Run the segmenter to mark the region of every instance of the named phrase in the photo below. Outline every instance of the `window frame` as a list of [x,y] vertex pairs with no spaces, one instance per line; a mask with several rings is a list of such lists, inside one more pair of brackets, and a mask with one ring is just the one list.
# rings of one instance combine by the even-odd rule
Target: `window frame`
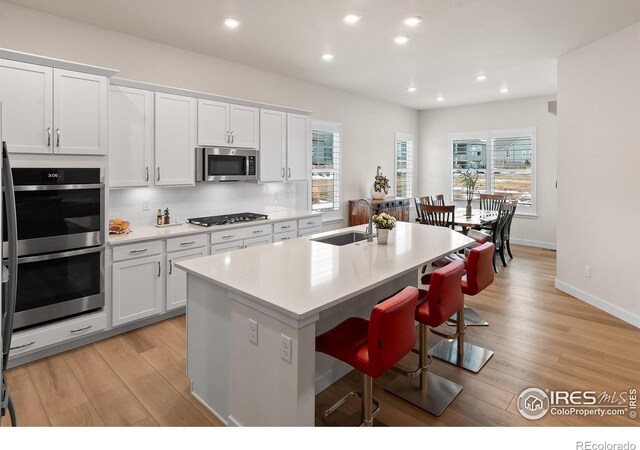
[[[486,140],[486,185],[491,188],[489,193],[493,193],[494,189],[493,158],[493,140],[496,138],[531,138],[531,206],[518,205],[516,212],[516,216],[530,217],[534,218],[537,217],[537,127],[532,127],[528,128],[501,129],[493,130],[449,133],[448,138],[449,168],[449,192],[453,200],[453,142],[463,140]],[[454,201],[459,206],[464,206],[466,202]]]
[[314,171],[313,164],[313,132],[318,131],[338,134],[340,138],[339,142],[338,159],[338,181],[337,185],[338,191],[338,208],[331,210],[317,211],[323,215],[323,222],[335,221],[342,220],[343,200],[343,185],[342,178],[343,174],[342,167],[343,152],[344,148],[343,144],[342,123],[318,120],[311,120],[310,126],[311,140],[310,170],[309,187],[309,209],[313,211],[313,175]]
[[[395,132],[394,141],[394,190],[396,197],[405,198],[413,198],[416,191],[415,188],[415,138],[414,134],[402,132]],[[411,191],[409,195],[403,196],[398,195],[398,141],[411,142],[411,167],[410,171],[411,175]]]

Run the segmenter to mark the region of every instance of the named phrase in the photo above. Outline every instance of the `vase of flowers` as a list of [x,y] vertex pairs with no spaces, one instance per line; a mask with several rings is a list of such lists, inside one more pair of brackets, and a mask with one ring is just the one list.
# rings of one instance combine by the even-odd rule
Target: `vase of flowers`
[[377,173],[375,177],[374,182],[371,189],[371,195],[372,199],[376,200],[380,200],[384,199],[390,188],[389,179],[383,175],[381,171],[381,166],[377,166]]
[[377,230],[377,240],[379,245],[387,245],[388,241],[389,232],[395,227],[396,219],[392,216],[386,213],[382,213],[379,215],[375,215],[372,217],[372,221]]
[[460,179],[461,183],[465,186],[466,190],[466,198],[467,202],[465,214],[469,218],[472,214],[472,202],[476,187],[478,178],[478,172],[470,167],[460,174]]

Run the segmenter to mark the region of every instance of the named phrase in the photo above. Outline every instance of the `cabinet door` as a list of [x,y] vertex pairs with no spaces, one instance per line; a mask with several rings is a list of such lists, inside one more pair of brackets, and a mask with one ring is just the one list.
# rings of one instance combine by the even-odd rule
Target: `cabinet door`
[[232,147],[248,148],[257,149],[259,146],[259,108],[231,104],[230,107],[230,120],[231,142]]
[[230,105],[227,103],[198,99],[198,118],[197,141],[199,146],[224,146],[226,147],[230,145],[230,137],[229,132],[230,128],[229,121],[229,113]]
[[155,185],[195,185],[195,151],[196,129],[196,99],[187,97],[161,93],[155,93],[155,172],[154,177]]
[[8,152],[25,153],[50,153],[53,136],[53,70],[47,67],[5,60],[0,60],[0,102],[2,102],[2,139],[7,142]]
[[110,187],[124,187],[147,186],[151,184],[151,167],[150,162],[153,143],[154,122],[153,117],[153,92],[118,86],[110,86],[109,95],[109,175]]
[[286,113],[275,111],[262,109],[260,112],[260,150],[259,154],[260,166],[260,181],[264,182],[273,181],[284,181],[285,177],[286,143]]
[[287,176],[289,181],[298,181],[307,180],[310,172],[310,166],[307,162],[307,156],[310,150],[310,134],[309,121],[306,116],[293,114],[287,114]]
[[107,102],[107,81],[106,77],[58,69],[54,69],[53,75],[54,81],[54,148],[54,153],[61,154],[105,155],[107,150],[108,111]]
[[113,273],[112,286],[113,318],[113,325],[116,326],[157,314],[162,312],[162,278],[161,255],[150,257],[125,261],[112,264]]
[[201,248],[171,253],[167,254],[167,268],[166,291],[167,310],[174,309],[186,305],[187,295],[187,273],[175,267],[176,263],[196,258],[203,257],[208,255],[208,251],[206,247]]

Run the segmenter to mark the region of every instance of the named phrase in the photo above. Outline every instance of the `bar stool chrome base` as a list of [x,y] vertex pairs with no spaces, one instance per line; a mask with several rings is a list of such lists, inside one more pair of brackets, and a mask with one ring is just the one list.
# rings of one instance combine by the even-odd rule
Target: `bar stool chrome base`
[[458,353],[459,340],[450,341],[444,340],[433,347],[429,353],[433,357],[447,362],[477,374],[493,355],[494,352],[486,349],[466,342],[462,342],[462,355]]
[[[473,309],[469,307],[465,306],[464,321],[466,326],[487,326],[490,324],[485,320]],[[455,326],[457,323],[457,314],[454,314],[446,323],[450,326]]]
[[421,389],[419,377],[415,378],[410,378],[399,375],[390,383],[384,389],[419,408],[437,417],[441,415],[453,401],[462,390],[463,386],[430,372],[426,373],[426,386]]
[[[372,397],[372,378],[362,373],[363,379],[363,392],[352,391],[348,393],[326,410],[324,412],[322,416],[323,420],[327,425],[334,426],[337,425],[329,421],[329,417],[348,401],[352,397],[358,397],[361,401],[361,421],[359,426],[369,427],[373,426],[373,422],[379,413],[380,411],[380,402]],[[375,410],[371,409],[375,404]]]

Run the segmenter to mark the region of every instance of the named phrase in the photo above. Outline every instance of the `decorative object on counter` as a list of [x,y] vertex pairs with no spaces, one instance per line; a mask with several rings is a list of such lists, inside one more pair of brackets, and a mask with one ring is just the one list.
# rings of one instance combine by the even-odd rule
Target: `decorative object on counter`
[[467,202],[465,214],[469,218],[472,214],[472,209],[471,205],[475,191],[477,183],[478,177],[478,171],[470,167],[463,172],[459,175],[461,183],[465,186],[466,190],[466,196]]
[[375,177],[374,182],[371,189],[371,193],[372,199],[379,200],[384,199],[390,188],[390,184],[388,178],[383,175],[381,171],[381,166],[377,166],[377,173]]
[[126,221],[121,218],[116,218],[109,221],[109,234],[116,235],[123,234],[127,234],[131,232],[130,223],[129,221]]
[[163,223],[163,225],[168,225],[171,223],[170,218],[170,216],[168,208],[166,208],[164,212]]
[[161,209],[158,209],[156,217],[156,225],[159,226],[163,225],[164,221],[163,220],[163,215]]
[[158,224],[154,225],[158,228],[163,228],[177,226],[182,225],[185,223],[183,222],[178,221],[178,219],[174,219],[174,221],[173,223],[157,225]]
[[389,232],[395,227],[396,219],[392,216],[386,213],[382,213],[379,215],[374,215],[371,220],[377,229],[377,240],[379,245],[387,245],[388,241]]

